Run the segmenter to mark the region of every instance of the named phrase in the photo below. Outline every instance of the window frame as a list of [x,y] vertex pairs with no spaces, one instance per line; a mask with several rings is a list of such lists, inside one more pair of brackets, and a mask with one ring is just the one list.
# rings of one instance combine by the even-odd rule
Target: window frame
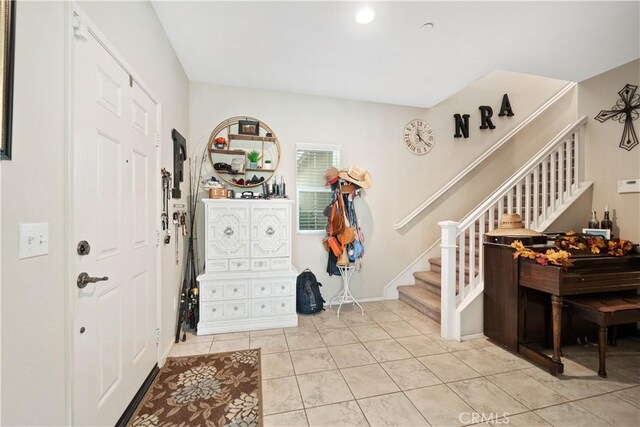
[[326,234],[326,230],[300,230],[300,192],[324,192],[331,193],[330,187],[317,188],[319,187],[301,187],[298,183],[298,171],[297,156],[299,151],[316,151],[337,152],[337,159],[338,165],[334,166],[339,169],[342,145],[309,143],[296,143],[296,163],[295,167],[296,173],[296,197],[297,201],[296,206],[296,233],[302,235],[322,235]]

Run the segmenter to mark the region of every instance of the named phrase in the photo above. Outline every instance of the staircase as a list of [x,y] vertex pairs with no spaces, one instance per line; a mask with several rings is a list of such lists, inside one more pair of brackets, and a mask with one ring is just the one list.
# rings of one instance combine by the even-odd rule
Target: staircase
[[592,183],[582,182],[582,137],[586,120],[585,116],[573,124],[568,126],[491,195],[460,221],[444,221],[438,224],[442,227],[441,255],[428,258],[429,270],[413,272],[414,284],[397,286],[398,298],[441,324],[443,338],[460,340],[464,336],[482,332],[483,251],[482,246],[485,232],[497,228],[500,215],[507,213],[519,213],[526,228],[545,231]]
[[[406,303],[430,318],[440,323],[441,317],[441,279],[442,257],[434,257],[428,259],[430,270],[415,272],[413,274],[415,281],[413,285],[406,285],[398,286],[399,300]],[[477,251],[475,255],[475,271],[478,271],[480,251]],[[469,271],[469,267],[465,267],[465,283],[468,283]],[[476,246],[479,241],[479,233],[476,233]],[[459,274],[459,263],[457,261],[456,274]],[[456,295],[460,287],[456,286]],[[467,245],[466,257],[469,254]]]

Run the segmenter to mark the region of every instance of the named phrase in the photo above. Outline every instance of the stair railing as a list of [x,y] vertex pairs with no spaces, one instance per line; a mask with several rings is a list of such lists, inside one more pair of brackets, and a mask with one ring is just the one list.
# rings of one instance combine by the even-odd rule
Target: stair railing
[[445,221],[437,223],[441,226],[441,251],[442,257],[441,272],[441,335],[447,339],[460,339],[460,322],[458,308],[465,303],[465,298],[482,290],[484,277],[482,244],[485,233],[497,227],[500,215],[511,213],[521,214],[525,228],[540,229],[551,219],[553,214],[572,196],[578,191],[583,180],[583,169],[582,150],[586,117],[582,117],[576,123],[569,125],[562,131],[491,195],[460,221]]
[[462,180],[477,167],[516,135],[530,123],[540,116],[577,85],[575,82],[571,82],[566,85],[557,93],[548,100],[529,116],[516,126],[497,142],[468,165],[447,183],[399,222],[393,225],[394,229],[401,229],[407,225],[423,211],[445,194],[455,185]]

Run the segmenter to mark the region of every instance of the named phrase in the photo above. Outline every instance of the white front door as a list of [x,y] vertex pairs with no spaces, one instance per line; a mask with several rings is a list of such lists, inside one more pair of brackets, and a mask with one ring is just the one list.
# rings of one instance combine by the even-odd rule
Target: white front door
[[[72,232],[74,248],[74,278],[84,272],[94,278],[109,278],[82,286],[71,282],[74,289],[72,333],[73,349],[72,359],[73,425],[114,425],[120,417],[157,361],[157,273],[155,223],[157,205],[155,187],[157,181],[155,136],[156,130],[156,105],[130,78],[128,74],[88,30],[85,37],[74,37],[72,217]],[[81,241],[87,241],[90,246],[89,254],[79,255],[74,246]]]

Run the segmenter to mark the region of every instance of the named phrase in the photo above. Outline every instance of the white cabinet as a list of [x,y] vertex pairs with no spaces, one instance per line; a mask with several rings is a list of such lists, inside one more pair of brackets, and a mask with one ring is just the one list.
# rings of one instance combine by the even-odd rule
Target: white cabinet
[[291,263],[291,200],[250,200],[204,199],[205,225],[205,272],[198,277],[200,289],[200,317],[198,325],[198,335],[272,328],[297,326],[295,287],[297,272]]

